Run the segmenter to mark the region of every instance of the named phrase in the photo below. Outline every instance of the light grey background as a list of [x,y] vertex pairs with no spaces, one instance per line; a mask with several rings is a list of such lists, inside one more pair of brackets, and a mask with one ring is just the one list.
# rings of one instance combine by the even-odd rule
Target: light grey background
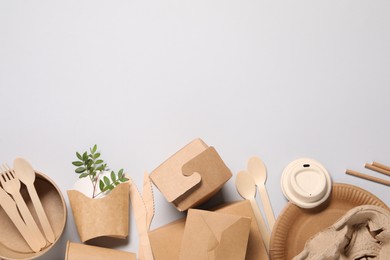
[[[72,165],[76,151],[84,151],[96,143],[112,169],[124,168],[141,186],[143,171],[151,171],[172,154],[197,136],[216,148],[234,175],[214,202],[240,200],[234,186],[235,174],[246,167],[247,159],[253,155],[261,156],[268,169],[267,186],[275,213],[279,214],[286,203],[279,185],[281,173],[288,163],[300,157],[309,157],[320,161],[330,173],[334,181],[353,184],[366,189],[390,205],[389,187],[344,175],[345,168],[350,168],[386,178],[363,168],[363,163],[375,160],[390,165],[389,115],[390,55],[390,1],[239,1],[227,0],[103,1],[99,0],[37,1],[2,1],[0,5],[0,161],[11,164],[15,157],[22,156],[29,160],[35,168],[50,176],[61,188],[67,202],[66,190],[70,189],[77,178]],[[153,229],[181,216],[155,188],[156,212]],[[68,204],[68,222],[61,241],[43,259],[64,259],[66,240],[79,242],[71,211]],[[109,244],[115,248],[136,252],[138,245],[135,224],[132,218],[129,240]]]

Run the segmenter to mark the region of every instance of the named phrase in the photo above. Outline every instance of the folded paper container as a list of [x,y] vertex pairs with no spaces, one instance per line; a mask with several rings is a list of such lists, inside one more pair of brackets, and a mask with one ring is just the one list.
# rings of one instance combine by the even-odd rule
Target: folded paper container
[[[199,237],[201,230],[204,230],[206,222],[199,221],[199,216],[202,217],[204,216],[198,212],[189,209],[187,220],[189,225],[187,227],[186,218],[180,219],[149,232],[149,237],[154,257],[155,260],[163,260],[168,259],[172,260],[191,259],[197,259],[190,256],[198,256],[196,252],[204,249],[207,244],[211,240],[206,238],[212,234],[207,233]],[[225,240],[222,235],[218,238],[212,239],[214,248],[220,247],[223,251],[232,249],[238,252],[235,259],[255,260],[262,259],[269,259],[266,250],[262,242],[262,238],[253,212],[249,201],[245,200],[222,205],[213,211],[221,214],[215,215],[214,221],[221,224],[223,228],[219,228],[219,232],[213,231],[214,234],[222,234],[221,230],[225,231],[229,234],[229,228],[236,229],[225,223],[229,222],[234,223],[231,218],[225,222],[225,216],[231,216],[240,217],[237,219],[247,219],[241,222],[239,241],[229,240]],[[212,250],[209,256],[213,255],[213,260],[231,259],[222,253],[221,255],[215,254],[216,252]],[[245,238],[245,230],[248,223],[244,223],[249,220],[249,235]],[[193,212],[199,213],[194,217],[198,217],[193,221]],[[196,237],[196,241],[191,240],[192,235]],[[199,241],[204,244],[198,245],[194,245]],[[239,246],[239,248],[235,248],[232,244]],[[221,245],[218,243],[227,243]],[[205,258],[196,258],[200,260]],[[248,242],[245,245],[245,240]]]
[[200,139],[196,139],[177,152],[150,173],[150,178],[154,184],[160,191],[168,201],[172,203],[179,211],[184,211],[197,206],[205,202],[218,192],[227,181],[231,178],[232,174],[217,152],[214,147],[210,147]]
[[136,260],[136,256],[134,253],[121,251],[112,249],[94,246],[76,243],[68,241],[66,251],[65,260],[105,260],[109,259],[122,260]]
[[180,260],[197,260],[201,259],[220,260],[245,260],[247,244],[250,230],[251,218],[240,216],[194,209],[189,209],[186,221],[180,252]]
[[110,237],[124,239],[128,236],[129,232],[129,183],[121,183],[116,187],[105,197],[97,199],[93,199],[86,196],[80,192],[75,190],[69,190],[67,191],[73,215],[81,242],[85,242],[94,238],[101,237]]

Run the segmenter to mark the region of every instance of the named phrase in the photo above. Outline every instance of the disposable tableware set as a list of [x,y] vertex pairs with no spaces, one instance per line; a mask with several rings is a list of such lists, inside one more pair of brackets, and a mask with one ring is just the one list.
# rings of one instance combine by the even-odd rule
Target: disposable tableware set
[[[238,193],[244,200],[225,202],[217,207],[205,208],[206,202],[218,193],[233,175],[214,147],[207,145],[202,139],[195,139],[172,155],[152,171],[143,175],[142,191],[129,176],[121,171],[117,175],[113,172],[95,172],[95,166],[105,170],[106,165],[100,160],[96,145],[90,149],[91,154],[77,154],[79,161],[73,162],[80,177],[90,176],[93,197],[88,195],[77,187],[67,191],[74,220],[81,243],[67,241],[65,260],[99,260],[103,259],[128,260],[202,260],[317,259],[321,255],[333,260],[338,255],[350,260],[361,259],[370,256],[377,256],[381,259],[390,259],[390,212],[388,206],[372,194],[356,186],[340,183],[333,183],[330,174],[321,163],[310,158],[300,158],[289,163],[281,173],[280,188],[288,203],[276,219],[265,184],[267,179],[267,168],[259,157],[250,157],[245,169],[236,173],[235,184]],[[41,255],[56,243],[64,230],[66,219],[66,206],[60,191],[48,177],[34,170],[28,162],[18,157],[14,162],[13,169],[4,164],[1,168],[0,206],[0,229],[5,228],[11,239],[5,239],[0,233],[0,259],[32,259]],[[185,212],[185,217],[151,230],[155,209],[153,186],[180,212]],[[138,235],[139,248],[137,254],[93,245],[96,238],[102,237],[120,239],[126,239],[129,234],[130,212],[134,217]],[[390,176],[390,167],[375,162],[366,164],[367,168]],[[388,181],[352,171],[348,169],[346,173],[387,185]],[[101,195],[94,197],[97,185],[102,190]],[[325,241],[336,241],[334,246],[330,243],[323,245]],[[20,243],[21,238],[26,245]],[[343,248],[344,243],[350,245]]]

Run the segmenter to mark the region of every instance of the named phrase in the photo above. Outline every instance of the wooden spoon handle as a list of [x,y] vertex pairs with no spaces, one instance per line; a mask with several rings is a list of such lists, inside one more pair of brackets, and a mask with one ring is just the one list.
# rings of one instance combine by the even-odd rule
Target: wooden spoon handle
[[259,192],[264,208],[265,213],[270,230],[272,231],[273,227],[275,223],[275,219],[271,204],[269,198],[268,194],[264,185],[259,185],[258,188]]
[[20,193],[15,193],[13,197],[24,220],[28,228],[30,229],[31,233],[36,241],[37,241],[41,248],[44,248],[46,244],[46,241],[32,216],[27,206]]
[[42,227],[47,240],[51,243],[54,243],[55,239],[55,236],[52,228],[45,212],[42,205],[35,188],[33,184],[27,186],[28,191],[31,199],[33,203],[35,209],[37,213],[38,218]]
[[30,248],[35,252],[39,252],[41,248],[37,240],[35,240],[30,230],[23,221],[19,213],[15,203],[8,194],[6,194],[0,187],[0,203],[5,212],[9,217]]
[[258,206],[255,200],[254,199],[250,199],[251,207],[252,205],[253,212],[256,218],[257,223],[262,237],[265,248],[266,248],[267,254],[269,253],[270,235],[263,218]]

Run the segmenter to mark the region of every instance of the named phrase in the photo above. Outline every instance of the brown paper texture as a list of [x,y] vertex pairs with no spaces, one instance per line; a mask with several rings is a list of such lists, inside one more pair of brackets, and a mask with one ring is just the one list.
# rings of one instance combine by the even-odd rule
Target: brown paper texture
[[[180,248],[184,232],[185,224],[185,218],[183,218],[149,232],[149,237],[155,260],[163,260],[167,259],[174,260],[179,260]],[[214,211],[218,212],[241,216],[250,217],[251,219],[251,224],[245,260],[251,260],[268,259],[268,256],[264,247],[260,233],[249,201],[245,200],[237,202],[226,204],[219,207]]]
[[188,176],[195,173],[199,173],[202,181],[199,186],[192,190],[190,194],[182,196],[173,202],[176,207],[181,211],[198,206],[205,202],[217,193],[222,187],[232,176],[231,172],[224,163],[214,147],[210,147],[183,165],[182,170],[183,175]]
[[201,153],[209,147],[200,139],[195,139],[190,143],[177,152],[169,158],[163,163],[154,170],[150,175],[150,177],[153,182],[169,202],[172,202],[199,184],[201,180],[198,174],[188,177],[183,176],[182,171],[182,167],[185,163],[189,161]]
[[65,260],[106,260],[110,259],[121,260],[136,260],[136,255],[133,253],[127,252],[111,249],[94,246],[87,245],[75,243],[68,241],[67,243],[67,247],[66,251]]
[[79,235],[82,242],[95,238],[103,236],[119,238],[123,239],[127,237],[129,232],[129,183],[122,183],[116,187],[105,197],[98,199],[87,198],[85,195],[75,190],[71,190],[67,191],[74,218]]
[[201,259],[218,260],[236,260],[245,259],[247,245],[250,229],[251,220],[250,218],[202,210],[190,209],[187,217],[180,253],[180,260],[197,260]]
[[227,181],[231,178],[232,174],[213,147],[209,147],[200,139],[196,139],[172,156],[152,172],[150,177],[153,182],[169,202],[172,202],[179,211],[184,211],[192,207],[199,205],[207,200],[217,193]]

